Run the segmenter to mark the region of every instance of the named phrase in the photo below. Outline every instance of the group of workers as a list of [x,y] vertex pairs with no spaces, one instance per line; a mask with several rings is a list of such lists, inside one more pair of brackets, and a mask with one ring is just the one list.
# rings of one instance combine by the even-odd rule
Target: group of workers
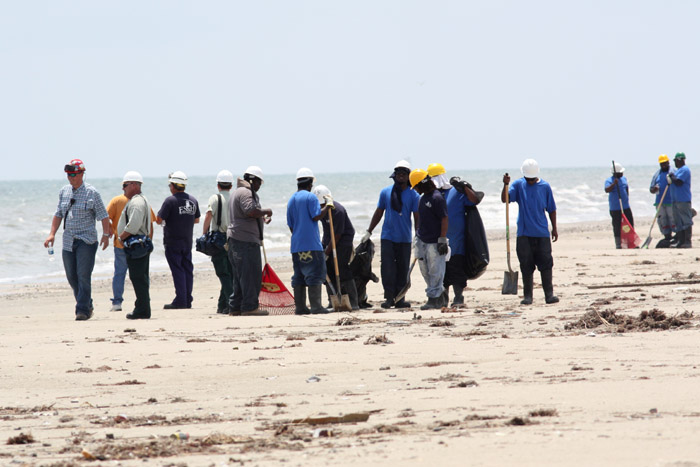
[[[148,319],[151,315],[149,288],[149,251],[137,254],[131,246],[153,237],[153,221],[163,226],[165,254],[173,278],[175,297],[164,309],[187,309],[192,307],[193,270],[192,257],[193,230],[201,215],[197,200],[186,192],[187,176],[179,171],[170,174],[168,179],[171,196],[167,197],[156,215],[141,190],[144,178],[136,171],[127,171],[122,180],[123,195],[113,198],[106,209],[97,189],[84,182],[85,164],[76,158],[64,167],[70,184],[62,188],[45,247],[53,246],[55,235],[63,222],[62,256],[66,275],[74,293],[76,321],[92,317],[91,276],[98,244],[95,223],[100,220],[103,232],[100,244],[104,250],[114,234],[115,272],[113,282],[112,311],[121,311],[125,276],[128,270],[136,297],[133,311],[125,315],[129,319]],[[403,309],[412,306],[404,297],[414,256],[425,281],[427,300],[420,309],[438,309],[449,304],[449,287],[453,292],[452,306],[462,305],[468,278],[465,269],[467,259],[465,210],[478,205],[484,196],[458,177],[448,177],[442,164],[432,164],[426,169],[412,169],[406,160],[395,163],[390,178],[394,182],[380,191],[376,209],[360,243],[367,243],[383,218],[380,240],[381,276],[384,299],[380,307]],[[337,258],[339,294],[347,294],[353,311],[367,298],[359,295],[349,266],[356,232],[344,206],[334,198],[328,186],[314,186],[315,178],[311,169],[301,168],[296,175],[297,190],[287,203],[286,221],[291,233],[292,281],[295,314],[329,313],[329,307],[323,306],[323,287],[336,283],[333,258]],[[258,302],[262,279],[261,248],[264,226],[271,221],[272,210],[262,208],[257,192],[264,182],[261,168],[251,165],[237,181],[231,172],[223,170],[216,176],[217,192],[209,198],[202,233],[215,232],[226,239],[223,249],[210,257],[220,284],[217,313],[232,315],[267,315]],[[559,302],[553,290],[552,242],[558,241],[556,206],[550,185],[539,177],[539,164],[529,158],[521,165],[522,178],[512,181],[508,173],[504,174],[500,201],[519,203],[516,249],[523,281],[523,305],[533,304],[534,271],[539,270],[546,304]],[[659,227],[668,243],[682,249],[691,247],[692,219],[690,176],[683,152],[675,155],[673,171],[666,155],[659,156],[660,169],[652,179],[650,191],[657,194]],[[622,165],[616,164],[612,176],[606,182],[616,244],[620,248],[620,219],[623,213],[633,223],[629,202],[629,189]],[[318,222],[322,221],[323,235],[319,235]]]
[[[656,248],[692,248],[692,230],[694,211],[692,207],[691,172],[686,163],[686,155],[682,152],[677,152],[673,160],[675,167],[671,167],[668,155],[662,154],[658,157],[659,169],[652,175],[649,191],[656,196],[654,204],[657,208],[656,220],[664,239],[657,243]],[[621,164],[615,162],[612,171],[612,176],[605,180],[604,190],[608,195],[610,213],[612,220],[613,232],[616,249],[623,247],[621,227],[623,214],[633,228],[634,221],[629,199],[629,187],[627,179],[624,175],[625,169]],[[640,245],[629,245],[632,247]]]

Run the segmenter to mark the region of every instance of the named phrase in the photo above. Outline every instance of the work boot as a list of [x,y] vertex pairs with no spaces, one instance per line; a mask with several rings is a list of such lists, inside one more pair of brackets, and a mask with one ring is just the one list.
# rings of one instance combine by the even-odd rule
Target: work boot
[[294,292],[295,308],[295,314],[302,315],[309,314],[310,312],[309,308],[306,307],[306,285],[298,285],[293,287]]
[[449,288],[445,287],[440,297],[439,296],[440,302],[440,307],[447,307],[449,303]]
[[310,314],[324,314],[330,311],[322,306],[322,284],[317,284],[319,285],[308,286],[308,291],[310,306]]
[[540,272],[542,282],[542,286],[545,294],[545,300],[547,304],[558,303],[559,301],[558,297],[554,295],[553,291],[552,270],[541,271]]
[[325,286],[327,295],[328,297],[328,302],[327,308],[331,309],[333,308],[332,301],[332,295],[333,295],[330,287],[327,283]]
[[684,243],[678,245],[678,248],[692,248],[692,226],[684,230]]
[[411,307],[411,303],[405,300],[405,298],[402,298],[402,299],[395,303],[394,306],[397,309],[406,309]]
[[676,248],[682,248],[682,246],[685,242],[685,238],[686,230],[682,230],[677,232],[676,237],[676,243],[671,247]]
[[352,310],[355,311],[360,309],[359,304],[357,291],[355,281],[351,279],[341,283],[341,288],[349,297],[350,302]]
[[617,249],[621,249],[621,237],[617,236],[613,238],[615,239],[616,250]]
[[441,308],[441,297],[428,297],[428,301],[423,305],[419,308],[422,310],[439,309]]
[[523,300],[519,303],[522,305],[531,305],[533,302],[533,272],[528,273],[522,272],[523,286]]
[[454,299],[451,305],[453,307],[464,304],[463,289],[463,288],[457,286],[453,286],[454,294]]

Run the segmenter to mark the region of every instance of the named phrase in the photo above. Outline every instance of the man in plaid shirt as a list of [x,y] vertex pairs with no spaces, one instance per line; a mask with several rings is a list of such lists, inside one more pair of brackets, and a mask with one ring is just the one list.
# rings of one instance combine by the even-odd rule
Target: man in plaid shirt
[[95,225],[96,220],[102,221],[103,233],[100,243],[103,250],[107,248],[111,234],[109,218],[99,192],[92,186],[83,182],[85,169],[84,163],[79,159],[73,159],[64,167],[69,183],[60,190],[58,207],[54,215],[49,235],[44,243],[45,247],[53,246],[56,232],[63,222],[62,258],[67,278],[72,288],[76,301],[76,320],[89,320],[93,313],[93,307],[91,295],[91,275],[93,270],[98,243],[97,232]]

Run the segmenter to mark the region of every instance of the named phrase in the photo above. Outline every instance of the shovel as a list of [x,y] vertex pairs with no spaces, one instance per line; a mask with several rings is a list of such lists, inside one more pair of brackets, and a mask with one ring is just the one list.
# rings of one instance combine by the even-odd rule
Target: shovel
[[502,289],[502,294],[508,294],[517,295],[518,285],[518,272],[512,270],[510,258],[511,254],[510,245],[509,220],[509,186],[506,184],[505,191],[506,217],[506,233],[507,255],[507,259],[508,271],[504,271],[504,279]]
[[394,299],[394,304],[400,301],[404,298],[411,286],[411,273],[418,259],[419,258],[414,258],[414,259],[409,269],[407,276],[407,280],[406,284],[399,292]]
[[652,240],[651,234],[655,223],[659,215],[661,207],[662,207],[663,201],[666,195],[669,185],[667,184],[661,197],[657,208],[655,216],[651,224],[648,236],[640,248],[644,249],[644,248],[648,249],[648,247]]
[[330,228],[330,233],[333,255],[334,267],[337,287],[334,294],[331,297],[331,303],[335,312],[346,311],[350,312],[352,309],[348,294],[341,294],[341,287],[338,264],[334,229],[332,213],[328,213]]

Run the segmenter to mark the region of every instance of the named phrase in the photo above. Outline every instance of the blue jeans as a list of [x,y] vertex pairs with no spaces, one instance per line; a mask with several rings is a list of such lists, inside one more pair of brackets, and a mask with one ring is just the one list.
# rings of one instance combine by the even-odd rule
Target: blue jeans
[[257,309],[259,305],[258,299],[261,288],[262,276],[262,263],[260,253],[260,245],[255,242],[247,242],[228,238],[228,257],[230,261],[233,279],[232,284],[233,289],[228,302],[231,309],[235,311],[253,311]]
[[176,294],[176,298],[172,301],[172,305],[183,308],[191,306],[193,299],[192,295],[193,283],[193,270],[191,244],[189,248],[183,247],[173,247],[165,245],[165,252],[166,259],[170,268],[174,284]]
[[114,273],[112,281],[113,298],[111,300],[113,305],[121,305],[123,301],[123,296],[126,273],[127,273],[127,264],[126,255],[123,248],[114,247]]
[[443,284],[446,266],[446,255],[440,255],[437,250],[437,243],[426,243],[416,237],[416,255],[420,269],[427,286],[425,290],[428,298],[435,298],[440,297],[444,290]]
[[93,308],[91,293],[91,275],[94,267],[96,251],[99,243],[89,244],[77,239],[73,241],[72,251],[62,250],[62,258],[67,279],[73,291],[76,302],[75,312],[88,315]]
[[292,287],[303,286],[311,286],[320,285],[324,283],[326,279],[326,265],[323,251],[309,251],[305,252],[300,252],[292,253],[294,273],[292,277]]

